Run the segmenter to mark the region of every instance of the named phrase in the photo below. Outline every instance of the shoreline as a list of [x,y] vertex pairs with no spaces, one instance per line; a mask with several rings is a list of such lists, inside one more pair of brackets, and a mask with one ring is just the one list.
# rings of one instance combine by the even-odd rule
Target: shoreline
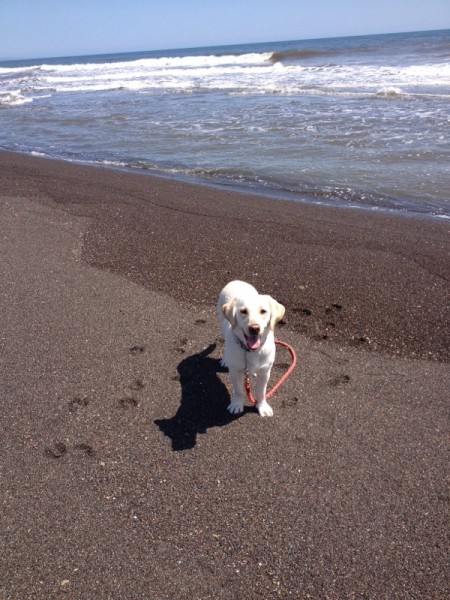
[[288,307],[287,326],[316,340],[326,340],[347,346],[365,347],[395,355],[446,361],[450,359],[447,309],[444,300],[449,294],[448,274],[449,224],[440,220],[410,219],[395,215],[284,201],[161,177],[8,152],[0,152],[2,176],[0,193],[53,200],[63,210],[92,218],[93,223],[84,239],[83,257],[89,264],[119,273],[151,289],[157,289],[180,300],[206,305],[215,304],[217,293],[229,279],[238,278],[251,281],[257,288],[270,292]]
[[371,213],[397,217],[415,219],[436,220],[450,223],[450,215],[427,212],[400,207],[406,200],[393,199],[399,206],[391,207],[375,204],[353,203],[335,198],[331,200],[323,199],[313,200],[320,195],[313,190],[300,192],[285,190],[270,189],[262,187],[260,189],[252,188],[252,184],[227,181],[214,180],[206,175],[192,175],[180,173],[170,173],[154,168],[111,161],[102,162],[98,161],[68,159],[61,157],[53,157],[37,151],[17,151],[0,148],[0,152],[4,152],[70,164],[77,166],[105,169],[170,181],[178,181],[184,184],[211,188],[219,191],[264,198],[269,200],[331,208]]

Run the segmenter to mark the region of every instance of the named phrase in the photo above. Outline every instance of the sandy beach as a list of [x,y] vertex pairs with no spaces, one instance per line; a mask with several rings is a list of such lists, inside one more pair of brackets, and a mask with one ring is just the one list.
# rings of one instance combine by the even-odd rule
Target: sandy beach
[[[285,202],[172,180],[0,152],[0,261],[2,457],[0,563],[0,599],[9,600],[72,598],[77,600],[136,599],[181,600],[281,598],[344,599],[443,599],[447,597],[448,497],[449,284],[449,223],[443,221]],[[277,335],[297,348],[298,368],[273,400],[274,419],[260,419],[251,407],[239,419],[227,415],[230,383],[219,363],[223,346],[215,312],[216,297],[225,283],[236,278],[247,280],[285,305],[288,311]],[[280,351],[273,375],[281,375],[289,358]]]

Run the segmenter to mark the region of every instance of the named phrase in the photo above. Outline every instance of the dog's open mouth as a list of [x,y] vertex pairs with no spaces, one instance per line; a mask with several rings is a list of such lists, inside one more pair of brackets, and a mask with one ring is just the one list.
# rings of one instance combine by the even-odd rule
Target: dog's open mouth
[[248,349],[252,351],[259,349],[261,345],[261,339],[259,335],[248,335],[250,336],[245,335]]

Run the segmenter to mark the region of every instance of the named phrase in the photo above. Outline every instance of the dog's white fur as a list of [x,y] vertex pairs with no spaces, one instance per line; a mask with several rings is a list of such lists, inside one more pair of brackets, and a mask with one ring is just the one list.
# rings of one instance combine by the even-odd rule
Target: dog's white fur
[[223,365],[228,367],[234,391],[228,410],[234,415],[243,412],[245,399],[244,376],[246,371],[256,379],[254,393],[256,401],[256,406],[260,416],[273,416],[273,411],[266,399],[266,390],[275,357],[275,345],[274,330],[275,326],[284,316],[285,308],[269,295],[260,295],[252,285],[242,281],[232,281],[224,287],[220,294],[217,307],[225,343]]

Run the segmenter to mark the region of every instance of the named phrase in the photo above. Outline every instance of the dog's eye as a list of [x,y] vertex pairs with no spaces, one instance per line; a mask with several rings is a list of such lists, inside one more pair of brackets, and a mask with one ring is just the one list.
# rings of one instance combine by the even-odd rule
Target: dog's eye
[[246,315],[248,314],[248,310],[245,308],[241,309],[240,312],[241,314]]
[[260,314],[263,315],[267,314],[268,311],[266,309],[262,308],[260,310]]

